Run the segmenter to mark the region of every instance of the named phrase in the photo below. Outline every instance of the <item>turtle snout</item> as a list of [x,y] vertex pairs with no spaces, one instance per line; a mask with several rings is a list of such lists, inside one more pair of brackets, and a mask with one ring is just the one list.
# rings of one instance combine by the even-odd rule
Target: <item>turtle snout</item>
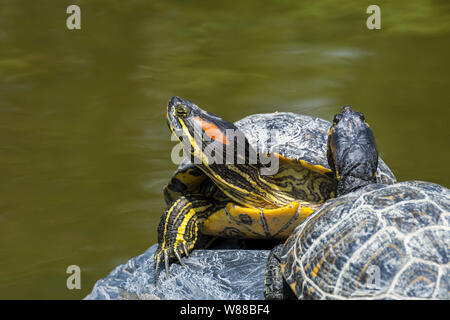
[[184,101],[183,99],[177,96],[173,96],[169,102],[169,106],[176,106],[183,103]]
[[344,106],[341,112],[343,114],[347,114],[349,115],[354,113],[354,111],[350,105],[345,105],[347,106]]

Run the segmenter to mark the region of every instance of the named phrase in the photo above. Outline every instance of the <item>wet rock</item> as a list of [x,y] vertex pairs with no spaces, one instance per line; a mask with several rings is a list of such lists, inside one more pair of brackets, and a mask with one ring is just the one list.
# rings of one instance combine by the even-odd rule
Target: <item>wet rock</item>
[[158,285],[155,286],[153,255],[158,245],[153,245],[145,253],[130,260],[126,263],[117,267],[106,277],[97,281],[91,293],[84,299],[178,299],[237,299],[241,300],[250,299],[264,299],[264,274],[269,250],[216,249],[212,250],[194,250],[189,257],[182,258],[184,267],[177,262],[170,265],[170,275],[167,279],[163,267],[159,274]]

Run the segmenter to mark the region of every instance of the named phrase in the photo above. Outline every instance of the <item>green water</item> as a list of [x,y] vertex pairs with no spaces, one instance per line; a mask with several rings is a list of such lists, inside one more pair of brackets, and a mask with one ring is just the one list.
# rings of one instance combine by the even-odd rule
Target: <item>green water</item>
[[[165,206],[161,190],[175,168],[169,157],[173,145],[164,118],[164,106],[173,95],[184,97],[232,122],[254,112],[291,111],[330,119],[347,103],[365,114],[375,133],[380,154],[400,180],[417,179],[436,182],[450,188],[449,148],[450,92],[450,7],[448,1],[380,1],[382,30],[367,30],[366,25],[368,1],[152,1],[69,1],[53,0],[33,1],[1,0],[0,9],[0,299],[79,299],[88,294],[97,280],[105,276],[116,266],[141,253],[156,241],[156,228]],[[66,7],[74,3],[81,7],[81,30],[66,29]],[[81,266],[81,290],[68,290],[66,268],[73,264]]]

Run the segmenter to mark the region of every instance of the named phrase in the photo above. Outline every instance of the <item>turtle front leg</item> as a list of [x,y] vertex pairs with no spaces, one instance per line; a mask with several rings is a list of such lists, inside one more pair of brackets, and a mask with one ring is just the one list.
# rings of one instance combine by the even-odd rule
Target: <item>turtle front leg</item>
[[155,284],[157,281],[159,265],[164,261],[167,278],[169,275],[169,264],[171,260],[178,259],[181,265],[184,265],[181,259],[183,255],[188,256],[193,249],[198,239],[199,231],[202,224],[205,220],[214,210],[215,206],[212,200],[200,197],[190,196],[184,196],[179,198],[170,205],[162,216],[158,228],[158,247],[154,255],[155,277]]

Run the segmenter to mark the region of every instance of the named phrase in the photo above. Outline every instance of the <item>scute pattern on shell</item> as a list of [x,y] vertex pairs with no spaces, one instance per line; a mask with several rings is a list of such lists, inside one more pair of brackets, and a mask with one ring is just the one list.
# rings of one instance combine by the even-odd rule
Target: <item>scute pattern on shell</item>
[[264,153],[278,152],[286,157],[298,160],[301,159],[312,164],[319,164],[323,165],[327,164],[325,153],[328,133],[331,123],[323,119],[292,113],[279,113],[257,114],[246,117],[234,123],[245,135],[252,146],[257,147],[257,151]]
[[449,267],[450,249],[450,190],[437,184],[418,181],[409,181],[390,185],[373,184],[352,193],[329,201],[312,215],[294,231],[285,244],[282,256],[283,271],[286,281],[295,288],[297,297],[303,299],[346,299],[352,298],[399,299],[418,298],[429,299],[450,299]]

